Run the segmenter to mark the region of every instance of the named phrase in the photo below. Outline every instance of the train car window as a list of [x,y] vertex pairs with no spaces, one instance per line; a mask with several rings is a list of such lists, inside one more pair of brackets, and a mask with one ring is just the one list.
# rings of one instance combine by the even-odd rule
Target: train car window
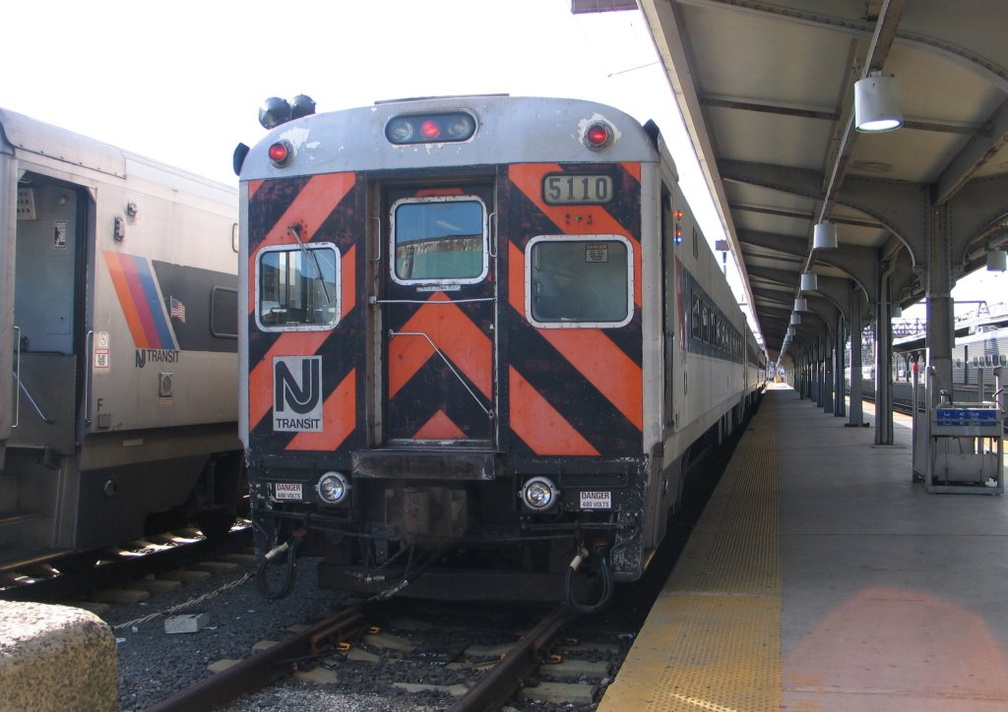
[[633,255],[631,246],[626,239],[616,235],[592,236],[588,239],[573,239],[568,236],[544,236],[535,238],[528,243],[526,258],[526,314],[530,322],[540,327],[617,327],[629,323],[633,315],[632,284]]
[[692,297],[691,330],[692,337],[699,341],[702,337],[701,325],[702,323],[702,302],[700,297],[694,294]]
[[257,263],[257,322],[263,330],[319,330],[332,328],[337,323],[340,313],[340,273],[336,266],[340,264],[338,249],[328,242],[294,247],[268,248],[261,251]]
[[487,275],[486,223],[483,203],[473,196],[440,196],[427,198],[413,198],[397,201],[392,208],[393,256],[393,279],[402,284],[444,281],[455,283],[473,283],[481,281]]
[[220,338],[237,338],[238,334],[237,324],[238,304],[237,290],[230,287],[214,286],[211,291],[210,331],[213,336]]

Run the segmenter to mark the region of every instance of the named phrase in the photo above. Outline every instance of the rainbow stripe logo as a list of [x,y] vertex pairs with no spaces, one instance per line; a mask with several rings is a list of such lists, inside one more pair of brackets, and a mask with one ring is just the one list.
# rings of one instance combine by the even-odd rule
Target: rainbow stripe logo
[[103,251],[105,261],[124,315],[129,327],[136,348],[178,350],[177,342],[166,311],[160,289],[149,260],[142,257],[110,251]]

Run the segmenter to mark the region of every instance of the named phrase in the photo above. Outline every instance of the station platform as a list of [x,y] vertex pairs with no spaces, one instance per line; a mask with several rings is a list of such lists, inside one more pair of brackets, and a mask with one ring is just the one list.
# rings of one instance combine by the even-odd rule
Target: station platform
[[[688,711],[745,712],[784,710],[827,712],[990,712],[1008,709],[1008,501],[1003,495],[929,494],[924,484],[912,480],[910,417],[894,416],[894,446],[874,446],[874,428],[845,427],[846,419],[829,414],[788,387],[776,383],[766,393],[625,662],[597,708],[598,712]],[[874,425],[874,413],[866,408],[866,419]]]

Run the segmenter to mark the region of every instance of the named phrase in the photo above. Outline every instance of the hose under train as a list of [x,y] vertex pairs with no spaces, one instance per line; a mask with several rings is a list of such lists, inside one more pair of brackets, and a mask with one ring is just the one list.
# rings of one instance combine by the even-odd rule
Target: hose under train
[[[297,551],[307,532],[303,530],[297,530],[292,536],[290,540],[275,547],[265,554],[259,564],[256,574],[256,580],[257,588],[264,597],[270,600],[278,600],[289,596],[293,590],[296,580],[296,569]],[[283,579],[280,588],[275,591],[271,590],[267,570],[270,565],[286,553],[286,566]]]
[[[614,578],[608,548],[604,547],[596,547],[595,554],[590,554],[587,549],[582,547],[569,565],[565,577],[565,586],[567,603],[574,610],[583,614],[592,614],[605,608],[611,599],[614,591]],[[589,603],[578,600],[575,596],[573,582],[575,574],[583,562],[591,556],[597,557],[599,561],[599,575],[601,579],[601,590],[597,601]]]

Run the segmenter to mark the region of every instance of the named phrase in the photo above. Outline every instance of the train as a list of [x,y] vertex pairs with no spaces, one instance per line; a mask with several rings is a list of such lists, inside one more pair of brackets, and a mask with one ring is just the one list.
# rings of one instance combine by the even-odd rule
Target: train
[[233,156],[240,191],[240,431],[246,455],[252,523],[264,594],[274,599],[290,592],[298,556],[317,555],[319,588],[372,597],[398,595],[447,600],[565,600],[580,611],[607,606],[616,584],[639,579],[663,539],[689,464],[702,447],[723,444],[755,408],[766,384],[766,359],[684,197],[672,158],[654,121],[643,124],[616,108],[584,100],[486,95],[383,101],[367,107],[321,112],[302,94],[290,101],[273,97],[259,109],[267,133],[252,147],[239,143]]
[[[953,403],[973,403],[993,400],[996,393],[994,369],[1008,367],[1008,315],[998,314],[991,317],[957,325],[952,351],[952,392],[950,396]],[[892,382],[893,400],[895,404],[909,406],[913,400],[913,369],[915,365],[921,370],[926,361],[924,336],[915,336],[897,340],[894,345]],[[876,384],[874,367],[863,367],[863,394],[874,399]],[[927,405],[925,373],[919,369],[918,407],[923,408]]]
[[196,524],[208,537],[227,533],[247,501],[243,455],[237,427],[238,267],[237,190],[9,110],[0,109],[0,452],[0,570],[58,560],[60,567],[86,563],[90,552],[179,525]]

